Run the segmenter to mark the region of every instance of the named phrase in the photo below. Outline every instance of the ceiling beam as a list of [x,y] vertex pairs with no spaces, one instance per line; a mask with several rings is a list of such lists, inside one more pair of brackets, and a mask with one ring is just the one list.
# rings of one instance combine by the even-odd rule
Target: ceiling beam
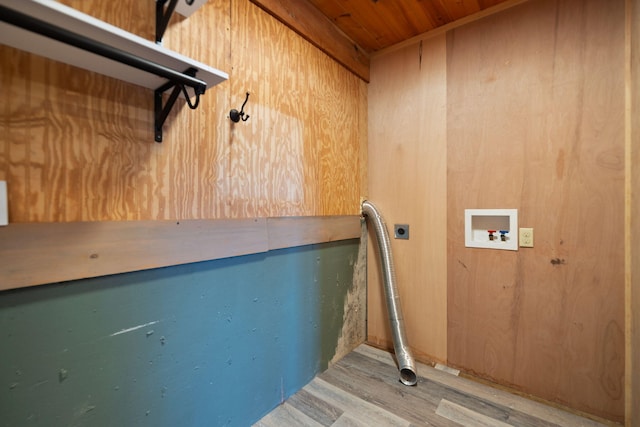
[[330,20],[311,4],[306,1],[294,0],[250,0],[255,4],[280,21],[363,80],[368,83],[370,71],[369,67],[370,61],[367,53],[335,26]]

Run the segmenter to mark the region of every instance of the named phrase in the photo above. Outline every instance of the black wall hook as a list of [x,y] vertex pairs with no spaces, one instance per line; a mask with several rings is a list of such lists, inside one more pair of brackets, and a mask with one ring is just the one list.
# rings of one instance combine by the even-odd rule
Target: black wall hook
[[248,120],[250,116],[244,112],[244,108],[248,100],[250,94],[248,91],[246,94],[246,98],[244,102],[241,107],[241,109],[238,113],[238,110],[234,109],[231,110],[229,114],[231,120],[236,123],[240,121],[241,118],[243,122]]

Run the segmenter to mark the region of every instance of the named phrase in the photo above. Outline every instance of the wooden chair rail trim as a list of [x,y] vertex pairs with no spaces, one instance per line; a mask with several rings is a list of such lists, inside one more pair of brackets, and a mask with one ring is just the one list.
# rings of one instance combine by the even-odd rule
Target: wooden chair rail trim
[[346,216],[293,217],[214,220],[158,221],[121,221],[54,223],[16,223],[0,228],[0,291],[31,286],[190,263],[266,252],[270,250],[349,239],[360,238],[361,232],[360,216]]

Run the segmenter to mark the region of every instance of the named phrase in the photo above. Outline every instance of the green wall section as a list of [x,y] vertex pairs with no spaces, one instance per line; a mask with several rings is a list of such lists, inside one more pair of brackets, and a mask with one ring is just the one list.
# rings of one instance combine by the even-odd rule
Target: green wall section
[[352,240],[276,251],[267,253],[17,290],[0,293],[0,426],[198,426],[249,425],[257,420],[327,367],[342,332],[345,301],[353,285],[353,272],[360,241]]

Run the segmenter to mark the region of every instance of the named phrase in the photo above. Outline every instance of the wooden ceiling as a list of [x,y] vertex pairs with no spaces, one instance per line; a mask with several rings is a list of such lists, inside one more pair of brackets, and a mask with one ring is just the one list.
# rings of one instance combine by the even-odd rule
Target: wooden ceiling
[[362,49],[369,54],[391,46],[419,35],[502,3],[507,0],[306,0],[314,6]]
[[378,52],[433,31],[449,29],[457,25],[513,6],[529,0],[250,0],[282,22],[362,79],[368,82],[370,57]]

